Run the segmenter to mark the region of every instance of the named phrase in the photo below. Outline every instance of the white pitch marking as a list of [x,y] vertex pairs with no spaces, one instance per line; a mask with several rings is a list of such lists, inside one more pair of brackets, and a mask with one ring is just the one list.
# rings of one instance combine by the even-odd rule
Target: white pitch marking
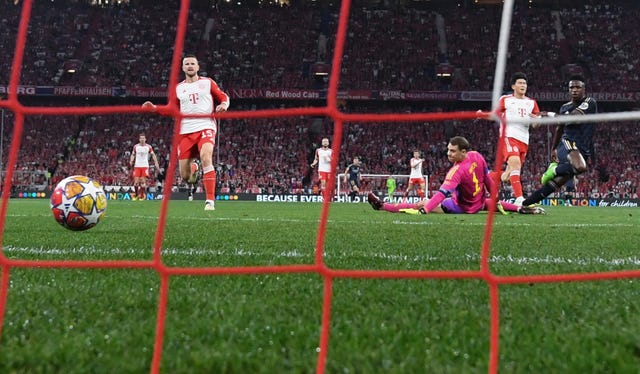
[[[640,257],[606,258],[600,256],[592,257],[559,257],[555,256],[531,257],[522,257],[507,255],[495,255],[490,257],[490,263],[502,263],[522,265],[531,264],[566,264],[582,266],[596,265],[619,266],[632,265],[636,266],[640,265]],[[307,250],[299,249],[283,250],[277,253],[267,255],[261,252],[239,248],[226,250],[182,249],[176,248],[166,248],[162,250],[163,255],[184,256],[226,256],[256,258],[305,258],[314,259],[314,249]],[[152,250],[135,249],[83,247],[66,249],[56,248],[7,246],[3,249],[5,254],[54,255],[94,255],[98,256],[111,255],[146,255],[151,254]],[[413,255],[391,254],[382,252],[374,253],[356,253],[350,254],[330,252],[325,253],[325,258],[333,258],[350,257],[386,259],[391,261],[412,262],[440,262],[443,258],[427,255]],[[480,255],[476,253],[468,253],[459,257],[464,263],[473,263],[480,261]]]

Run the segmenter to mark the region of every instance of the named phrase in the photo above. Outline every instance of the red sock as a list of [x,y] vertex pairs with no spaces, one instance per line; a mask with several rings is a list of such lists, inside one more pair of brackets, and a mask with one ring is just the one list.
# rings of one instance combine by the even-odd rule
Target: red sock
[[138,196],[140,199],[144,199],[146,194],[146,186],[140,186],[139,188],[139,192]]
[[515,170],[510,173],[509,180],[513,190],[513,192],[516,198],[518,197],[522,197],[523,196],[522,185],[521,186],[520,172],[519,170]]
[[205,191],[206,200],[215,200],[216,178],[216,173],[212,166],[210,170],[204,172],[202,181]]

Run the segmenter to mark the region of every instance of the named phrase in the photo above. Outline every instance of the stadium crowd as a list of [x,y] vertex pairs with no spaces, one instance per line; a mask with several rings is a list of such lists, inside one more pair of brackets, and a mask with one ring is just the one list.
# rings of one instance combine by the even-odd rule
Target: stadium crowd
[[[27,118],[13,183],[19,190],[37,187],[50,189],[60,180],[69,175],[83,174],[95,177],[105,185],[130,186],[132,182],[128,161],[139,133],[144,132],[149,143],[153,146],[163,169],[168,165],[173,123],[168,118],[140,115],[118,115],[112,116],[68,117],[47,116]],[[330,120],[299,117],[288,118],[227,120],[221,123],[217,154],[214,158],[218,172],[218,191],[222,193],[317,193],[317,174],[308,166],[322,137],[332,138],[333,128]],[[496,125],[486,121],[453,121],[440,122],[374,123],[347,123],[344,128],[338,170],[342,171],[356,154],[361,158],[363,173],[405,175],[409,172],[408,163],[414,149],[420,149],[425,156],[424,173],[430,177],[430,190],[436,190],[450,166],[445,156],[447,140],[453,135],[461,135],[474,140],[473,147],[484,154],[493,166],[497,135]],[[634,121],[600,125],[595,138],[596,158],[590,172],[578,178],[577,197],[604,197],[637,198],[640,193],[640,167],[637,163],[640,153],[635,144],[640,135],[640,129]],[[529,157],[523,168],[523,187],[526,195],[538,187],[541,175],[548,165],[550,129],[544,127],[532,131]],[[385,190],[385,178],[365,179],[362,191]],[[12,126],[6,126],[4,144],[11,144]],[[400,192],[406,187],[406,180],[398,179]],[[176,176],[173,186],[184,186],[184,182]],[[157,178],[151,177],[151,185],[157,183]],[[8,147],[3,156],[6,164]]]
[[[350,14],[340,76],[340,87],[345,89],[444,90],[451,89],[492,90],[501,14],[500,6],[456,6],[459,2],[440,2],[437,10],[428,7],[408,6],[390,7],[353,4]],[[168,81],[178,13],[175,3],[142,1],[140,6],[125,4],[106,7],[89,6],[87,2],[34,2],[20,83],[28,85],[66,85],[120,87],[166,87]],[[184,50],[198,54],[204,72],[227,88],[317,88],[319,81],[313,74],[314,62],[331,63],[340,10],[334,6],[319,6],[321,2],[299,1],[289,6],[239,6],[224,2],[215,8],[194,4],[189,14]],[[530,6],[517,2],[513,15],[507,71],[527,71],[533,90],[557,91],[564,75],[583,71],[592,91],[640,91],[637,68],[640,61],[640,52],[634,47],[637,34],[634,21],[640,17],[640,3],[620,0],[614,2],[582,1],[566,1],[564,7]],[[4,0],[0,4],[1,46],[14,48],[21,7]],[[13,54],[1,54],[0,59],[0,81],[8,82]],[[449,79],[434,79],[442,63],[451,68],[454,75]]]
[[[340,78],[340,88],[379,90],[492,90],[501,7],[457,7],[451,3],[436,10],[426,7],[388,7],[354,6],[350,16]],[[20,84],[41,86],[166,87],[168,83],[178,10],[171,2],[143,2],[144,6],[93,7],[83,2],[34,2]],[[297,2],[289,7],[262,6],[240,7],[222,4],[218,9],[195,5],[190,13],[184,50],[198,53],[204,71],[226,88],[316,88],[327,83],[313,77],[314,62],[331,62],[339,9],[315,5],[311,2]],[[588,91],[640,92],[637,67],[640,62],[640,50],[632,47],[638,34],[633,25],[640,14],[640,4],[629,0],[604,4],[595,1],[570,2],[564,8],[515,6],[507,71],[526,70],[531,80],[531,91],[563,92],[566,75],[578,68],[588,80]],[[143,114],[77,117],[27,116],[14,182],[17,189],[35,185],[49,188],[70,174],[94,175],[106,185],[131,185],[127,161],[139,133],[143,131],[161,159],[161,167],[166,167],[170,152],[172,120]],[[291,118],[228,120],[222,121],[216,159],[220,192],[314,192],[316,174],[307,166],[321,138],[334,134],[330,119]],[[472,145],[492,161],[498,136],[494,124],[481,121],[448,121],[427,123],[345,123],[338,170],[343,170],[354,155],[360,156],[366,174],[408,174],[408,161],[414,148],[420,149],[426,155],[425,173],[432,176],[431,189],[438,185],[449,165],[443,154],[448,137],[459,134],[472,140]],[[578,196],[639,197],[640,177],[636,140],[640,134],[636,122],[612,123],[596,135],[597,162],[578,182]],[[525,194],[535,189],[547,164],[549,137],[545,128],[532,131],[532,144],[522,175]],[[1,43],[6,49],[14,48],[21,7],[4,0],[0,4]],[[441,111],[435,103],[402,107],[382,105],[376,111]],[[13,54],[0,54],[0,82],[8,82]],[[3,109],[4,145],[11,144],[13,113]],[[452,79],[434,78],[443,64],[453,67]],[[233,111],[264,104],[233,102]],[[385,189],[375,181],[367,181],[363,189]],[[348,109],[355,113],[369,110],[356,105]],[[6,145],[2,154],[5,166],[9,154]],[[50,6],[59,7],[56,12],[47,11]],[[177,177],[173,185],[184,183]]]

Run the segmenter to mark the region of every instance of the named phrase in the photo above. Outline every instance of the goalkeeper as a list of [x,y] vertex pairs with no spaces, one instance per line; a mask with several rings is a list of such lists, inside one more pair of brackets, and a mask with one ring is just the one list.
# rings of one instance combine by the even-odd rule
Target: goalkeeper
[[[424,199],[417,203],[403,203],[399,204],[383,203],[373,193],[369,193],[368,200],[373,209],[397,213],[402,212],[413,214],[441,213],[460,214],[473,214],[483,210],[488,210],[492,205],[492,199],[486,197],[487,192],[493,191],[495,181],[489,177],[488,168],[484,157],[476,151],[470,151],[470,143],[463,137],[457,136],[450,139],[447,149],[447,157],[453,165],[446,175],[445,180],[439,189],[431,199]],[[539,207],[520,206],[500,200],[495,208],[505,215],[507,210],[525,214],[544,214],[544,210]]]
[[391,176],[389,176],[386,182],[387,190],[388,194],[387,195],[391,202],[391,198],[392,198],[396,188],[396,180]]

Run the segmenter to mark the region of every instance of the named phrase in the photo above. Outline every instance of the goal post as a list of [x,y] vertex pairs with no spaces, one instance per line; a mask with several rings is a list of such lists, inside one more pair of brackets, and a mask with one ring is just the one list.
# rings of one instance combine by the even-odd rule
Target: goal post
[[[395,201],[399,199],[402,199],[407,188],[409,180],[409,175],[391,174],[361,174],[362,179],[360,189],[360,195],[365,195],[372,192],[379,196],[383,196],[385,201]],[[343,196],[349,194],[349,187],[347,179],[348,175],[344,173],[337,174],[336,187],[336,192],[337,196]],[[397,184],[392,196],[388,196],[387,181],[391,176]],[[425,190],[425,194],[428,194],[429,188],[429,180],[428,175],[423,175],[426,185]],[[409,193],[411,198],[417,198],[413,192]]]

